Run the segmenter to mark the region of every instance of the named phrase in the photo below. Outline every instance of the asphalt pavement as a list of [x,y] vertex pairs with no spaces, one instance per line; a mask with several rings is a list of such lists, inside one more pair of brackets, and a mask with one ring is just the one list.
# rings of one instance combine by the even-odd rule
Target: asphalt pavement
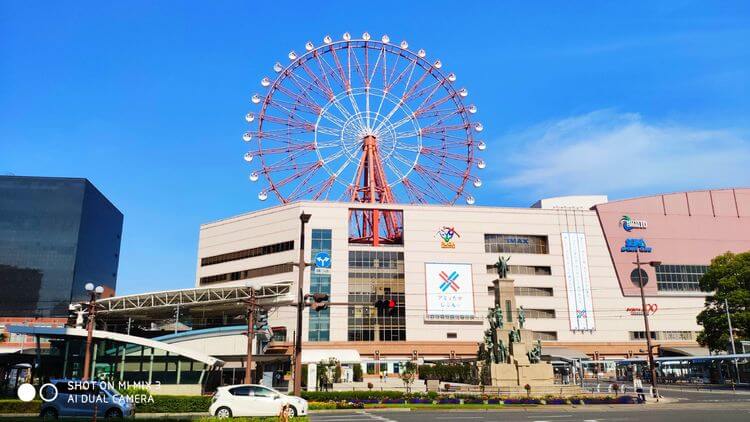
[[538,408],[494,410],[490,411],[455,411],[449,410],[403,411],[381,411],[369,410],[341,413],[315,414],[310,417],[313,422],[417,422],[421,421],[440,422],[620,422],[627,421],[650,422],[664,421],[697,422],[710,421],[747,422],[750,418],[750,406],[720,406],[715,405],[649,405],[589,406],[561,409]]

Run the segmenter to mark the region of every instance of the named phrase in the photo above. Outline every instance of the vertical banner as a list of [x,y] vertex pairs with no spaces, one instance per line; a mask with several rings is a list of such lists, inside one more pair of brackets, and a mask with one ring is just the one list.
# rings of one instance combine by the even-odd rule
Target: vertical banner
[[595,329],[590,281],[585,234],[572,232],[561,232],[568,304],[568,310],[571,330],[591,330]]
[[474,316],[474,305],[472,271],[472,264],[432,263],[425,263],[426,280],[427,314],[431,316]]

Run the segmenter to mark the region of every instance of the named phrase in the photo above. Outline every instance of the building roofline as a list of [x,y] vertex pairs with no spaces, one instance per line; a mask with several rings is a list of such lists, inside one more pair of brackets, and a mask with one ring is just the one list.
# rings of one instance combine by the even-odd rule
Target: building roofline
[[750,186],[746,187],[732,187],[709,189],[699,189],[683,191],[676,191],[665,193],[660,193],[648,195],[644,195],[635,197],[612,200],[605,204],[600,204],[594,205],[591,209],[595,209],[601,205],[603,206],[611,204],[635,200],[669,195],[694,193],[701,192],[712,192],[725,191],[746,190],[750,190]]

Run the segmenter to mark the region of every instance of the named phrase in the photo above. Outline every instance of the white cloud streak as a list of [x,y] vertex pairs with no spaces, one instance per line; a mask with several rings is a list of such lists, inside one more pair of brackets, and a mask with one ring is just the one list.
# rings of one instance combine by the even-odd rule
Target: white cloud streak
[[509,156],[497,156],[495,161],[505,161],[511,157],[512,168],[496,175],[495,180],[504,186],[524,189],[535,195],[556,195],[600,193],[614,195],[636,192],[647,193],[697,189],[712,187],[747,186],[750,181],[750,138],[746,132],[731,129],[712,130],[671,123],[647,123],[640,115],[632,113],[617,113],[611,110],[600,110],[583,115],[543,124],[505,137],[493,145],[515,145],[515,152]]

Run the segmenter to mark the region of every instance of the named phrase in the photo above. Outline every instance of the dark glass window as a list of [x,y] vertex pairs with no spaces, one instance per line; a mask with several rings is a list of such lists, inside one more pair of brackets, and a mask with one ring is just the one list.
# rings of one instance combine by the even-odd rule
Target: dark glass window
[[[551,266],[538,266],[516,265],[508,265],[508,274],[525,275],[551,275]],[[494,265],[487,265],[486,268],[488,274],[497,274],[497,267]]]
[[548,236],[505,234],[484,234],[485,244],[485,252],[492,253],[516,253],[539,254],[548,254]]
[[526,318],[533,319],[544,319],[555,318],[555,310],[551,309],[524,309]]
[[655,267],[657,282],[657,287],[659,291],[664,291],[691,292],[700,291],[699,281],[709,268],[705,265],[684,265],[662,264]]
[[531,287],[514,287],[514,294],[517,296],[553,296],[553,288]]
[[84,285],[91,282],[104,286],[110,294],[115,290],[119,259],[119,253],[123,216],[91,183],[84,179],[0,176],[0,292],[0,306],[3,316],[67,316],[69,302],[86,300]]
[[243,259],[288,251],[294,249],[294,240],[247,249],[203,258],[201,260],[201,266],[206,266]]
[[349,251],[349,303],[356,304],[348,306],[348,341],[406,341],[405,316],[404,273],[404,252],[378,251]]
[[[329,341],[330,337],[330,309],[326,309],[321,311],[309,311],[308,341]],[[332,231],[329,229],[313,229],[312,232],[311,256],[313,261],[315,256],[320,252],[326,252],[332,259]],[[330,295],[331,291],[331,277],[330,273],[318,272],[313,268],[311,275],[310,293],[326,293]]]
[[201,277],[200,282],[201,285],[221,282],[242,280],[259,277],[283,273],[292,272],[294,266],[290,263],[283,263],[285,264],[280,264],[234,272],[215,275],[211,276]]

